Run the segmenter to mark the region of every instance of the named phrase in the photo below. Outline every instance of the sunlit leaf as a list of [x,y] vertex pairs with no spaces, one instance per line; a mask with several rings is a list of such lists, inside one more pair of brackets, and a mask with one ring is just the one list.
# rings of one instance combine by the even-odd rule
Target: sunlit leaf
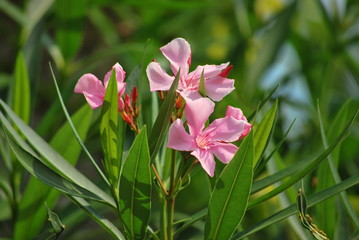
[[[269,226],[287,218],[292,215],[297,214],[298,212],[297,204],[294,203],[288,207],[257,223],[234,235],[233,240],[237,240],[242,239],[248,236]],[[359,175],[356,175],[345,180],[338,184],[320,192],[314,194],[307,197],[307,208],[317,204],[322,201],[331,197],[355,185],[359,184]]]
[[[45,201],[49,207],[53,207],[60,195],[60,192],[43,183],[34,177],[31,177],[26,187],[25,191],[19,204],[19,210],[18,215],[23,221],[16,221],[13,234],[14,238],[18,240],[25,239],[35,236],[39,232],[45,221],[46,214],[42,207]],[[66,122],[58,131],[50,142],[50,145],[54,147],[56,151],[60,152],[64,158],[65,158],[74,166],[80,154],[81,148],[73,135],[68,122]],[[78,131],[81,138],[84,139],[87,133],[91,121],[92,109],[86,104],[73,115],[72,120]],[[27,231],[23,231],[23,229],[30,229]],[[64,144],[65,141],[68,144]]]
[[297,182],[306,175],[314,170],[333,150],[342,140],[346,134],[347,134],[357,115],[359,111],[358,110],[351,120],[346,126],[344,130],[343,130],[338,138],[316,158],[308,163],[303,170],[302,170],[291,176],[291,178],[287,181],[282,184],[271,191],[249,202],[248,207],[249,208],[251,208],[276,195],[282,192]]
[[118,92],[117,88],[116,73],[113,69],[107,88],[102,108],[101,115],[100,131],[102,148],[104,153],[104,161],[105,169],[107,169],[107,172],[111,186],[117,197],[118,193],[118,183],[120,167],[121,163],[118,159],[117,146],[118,119]]
[[[44,157],[39,158],[44,164],[48,164],[50,168],[56,170],[60,174],[85,189],[94,193],[102,199],[108,204],[115,206],[115,202],[110,196],[97,186],[80,172],[70,164],[60,155],[32,129],[28,126],[7,106],[5,102],[0,99],[0,104],[10,118],[21,132],[27,139],[36,150]],[[29,148],[23,145],[22,146],[26,152],[32,153],[33,151]],[[17,138],[16,140],[18,143],[19,141]],[[4,124],[4,119],[2,119],[2,120]]]
[[30,83],[28,73],[28,71],[23,54],[24,53],[20,52],[17,57],[16,61],[15,70],[15,77],[13,93],[13,98],[12,102],[14,111],[25,123],[29,123],[30,115],[30,106],[31,102],[30,95]]
[[254,166],[257,167],[257,164],[261,163],[259,162],[258,162],[263,154],[266,147],[268,143],[270,135],[272,131],[274,124],[275,119],[277,112],[278,101],[276,101],[271,108],[267,113],[262,120],[258,125],[254,126]]
[[205,228],[205,239],[229,239],[232,235],[240,223],[246,210],[252,182],[253,172],[253,133],[251,132],[240,146],[238,151],[230,163],[223,170],[216,184],[211,196],[207,216]]
[[125,226],[126,232],[130,239],[144,239],[150,215],[151,199],[151,183],[152,183],[150,167],[150,157],[147,139],[147,133],[146,128],[143,128],[135,140],[130,150],[123,167],[120,180],[120,202],[119,200],[121,217]]
[[171,115],[174,108],[175,101],[176,97],[176,92],[178,85],[180,73],[180,70],[179,70],[165,99],[160,109],[156,120],[154,124],[148,141],[149,145],[151,160],[151,164],[156,156],[161,146],[167,132],[170,122]]

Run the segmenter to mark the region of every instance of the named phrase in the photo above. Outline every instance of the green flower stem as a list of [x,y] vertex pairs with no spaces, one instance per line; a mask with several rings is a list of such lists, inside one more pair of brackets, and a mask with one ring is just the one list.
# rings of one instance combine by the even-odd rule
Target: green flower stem
[[165,240],[173,240],[173,232],[174,210],[176,194],[177,193],[175,188],[177,184],[175,184],[176,180],[175,172],[176,164],[176,150],[171,150],[171,157],[170,182],[169,187],[168,194],[164,196],[163,202],[162,217],[162,239]]

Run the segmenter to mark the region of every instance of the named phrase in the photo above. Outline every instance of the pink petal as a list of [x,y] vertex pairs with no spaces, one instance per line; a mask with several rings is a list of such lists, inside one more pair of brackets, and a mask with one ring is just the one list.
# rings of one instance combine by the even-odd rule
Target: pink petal
[[232,107],[233,106],[228,106],[226,112],[226,116],[231,116],[235,118],[235,119],[247,121],[247,120],[242,111],[240,108]]
[[102,84],[100,80],[96,79],[98,78],[92,74],[88,73],[89,74],[84,74],[78,81],[75,87],[74,91],[77,93],[83,93],[87,101],[90,105],[92,109],[99,107],[103,104],[103,100],[105,93],[105,88]]
[[187,119],[187,122],[191,136],[196,137],[202,130],[204,126],[204,125],[214,110],[214,104],[210,99],[206,98],[200,98],[192,101],[187,99],[186,98],[185,115]]
[[210,151],[201,149],[197,149],[190,154],[194,156],[199,160],[203,169],[212,177],[214,176],[215,165],[214,157],[212,153]]
[[232,144],[228,143],[222,143],[218,142],[215,147],[211,147],[210,151],[212,151],[215,156],[222,162],[225,164],[229,163],[233,158],[238,148],[238,147]]
[[213,121],[203,132],[203,134],[207,134],[210,133],[211,139],[213,141],[219,141],[230,142],[238,140],[238,139],[242,134],[244,127],[244,122],[242,121],[238,121],[238,120],[234,118],[229,116],[229,117],[220,118]]
[[169,132],[169,138],[167,146],[169,148],[175,149],[181,151],[192,151],[196,149],[195,146],[193,137],[188,134],[185,130],[181,119],[176,119],[178,120],[174,121],[170,127]]
[[236,119],[240,120],[244,122],[244,129],[241,136],[240,135],[240,139],[246,136],[247,136],[251,129],[252,125],[248,123],[248,122],[241,109],[230,106],[228,106],[226,112],[226,116],[231,116],[235,118]]
[[251,130],[252,125],[247,122],[244,122],[244,129],[242,133],[242,134],[239,139],[241,139],[248,135]]
[[108,72],[107,73],[104,78],[104,83],[106,88],[107,88],[108,82],[111,76],[113,68],[116,72],[116,77],[118,88],[118,93],[121,89],[121,83],[123,83],[125,78],[126,74],[122,67],[119,63],[115,63],[117,64],[113,65],[112,69]]
[[175,77],[171,76],[168,75],[162,68],[159,63],[155,62],[151,62],[147,67],[146,69],[147,77],[149,78],[150,84],[150,90],[153,91],[165,91],[169,90]]
[[166,45],[160,48],[160,49],[165,57],[170,61],[170,65],[173,73],[176,75],[178,71],[179,68],[181,68],[181,76],[185,76],[188,72],[191,59],[191,51],[190,46],[188,42],[182,38],[176,38]]
[[210,65],[198,66],[195,70],[188,74],[188,77],[191,78],[196,78],[200,79],[200,77],[202,73],[203,70],[204,72],[204,77],[205,79],[210,78],[217,76],[221,74],[223,70],[225,70],[229,64],[230,63],[224,63],[220,65]]
[[219,101],[223,99],[223,97],[224,97],[234,90],[234,80],[225,78],[218,76],[217,76],[210,78],[206,79],[205,84],[206,92],[207,96],[208,96],[215,101]]

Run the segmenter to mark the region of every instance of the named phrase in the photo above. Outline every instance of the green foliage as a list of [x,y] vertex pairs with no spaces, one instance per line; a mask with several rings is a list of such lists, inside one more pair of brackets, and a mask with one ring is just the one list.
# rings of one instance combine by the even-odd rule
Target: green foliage
[[230,163],[225,167],[216,183],[210,199],[206,222],[205,229],[205,239],[229,239],[239,225],[245,213],[251,188],[253,173],[253,161],[254,157],[253,138],[253,134],[251,133],[240,146],[240,148]]
[[[2,128],[0,137],[0,239],[25,239],[35,237],[54,237],[54,231],[47,232],[45,203],[58,214],[64,224],[69,227],[60,236],[65,239],[103,239],[160,238],[161,207],[158,199],[171,198],[163,192],[178,192],[175,206],[173,231],[177,239],[200,239],[214,234],[206,217],[227,227],[218,229],[218,236],[229,236],[234,232],[232,239],[303,239],[302,234],[298,230],[299,218],[281,221],[298,214],[293,194],[298,190],[297,181],[304,180],[308,211],[316,224],[334,240],[355,238],[359,229],[357,188],[359,171],[357,159],[359,154],[358,119],[350,118],[357,111],[359,91],[358,29],[359,7],[358,1],[331,1],[333,5],[319,0],[284,1],[280,0],[189,1],[159,0],[141,1],[36,0],[20,1],[0,0],[0,31],[6,33],[0,40],[0,107]],[[241,177],[245,169],[228,167],[245,162],[238,157],[225,167],[217,161],[218,173],[224,168],[222,175],[214,177],[212,183],[219,179],[227,184],[220,188],[219,180],[210,200],[211,186],[202,170],[188,154],[178,154],[174,165],[166,145],[166,137],[177,93],[178,75],[163,103],[149,89],[145,69],[152,58],[161,63],[165,62],[159,48],[175,37],[183,37],[191,44],[192,52],[191,66],[229,62],[234,66],[229,78],[235,79],[235,90],[216,105],[215,113],[210,120],[222,115],[228,105],[240,107],[253,125],[253,139],[245,138],[237,145],[253,144],[253,176],[250,182],[248,173],[244,186],[239,180],[233,189],[241,188],[242,194],[236,210],[226,211],[217,205],[226,198],[229,205],[234,200],[228,194],[216,195],[232,186],[230,177],[225,172],[238,172]],[[137,136],[131,133],[117,113],[115,91],[109,86],[103,111],[82,107],[84,99],[78,95],[74,96],[73,87],[81,75],[92,72],[96,75],[111,66],[118,61],[127,72],[126,94],[135,86],[139,88],[140,127],[148,126]],[[146,179],[146,195],[136,195],[138,188],[129,184],[119,188],[119,180],[132,177]],[[133,206],[143,206],[142,210],[131,208],[139,218],[130,219],[129,210],[124,209],[132,200]],[[99,227],[87,226],[87,216],[97,222]],[[223,211],[223,219],[213,215],[213,210]],[[48,67],[46,62],[53,62],[56,75]],[[150,161],[158,172],[149,173]],[[318,112],[314,111],[315,99],[319,99]],[[180,176],[171,183],[171,173]],[[100,125],[102,134],[102,138],[97,134]],[[201,83],[201,94],[205,95],[204,87]],[[105,161],[104,174],[100,162]],[[71,202],[64,200],[60,195],[65,195]],[[55,85],[49,81],[52,73]],[[150,194],[152,182],[155,190]],[[53,187],[40,182],[37,177]],[[121,217],[120,210],[127,214]]]
[[107,86],[106,92],[102,108],[101,117],[100,130],[101,142],[104,153],[104,165],[108,175],[112,189],[116,197],[118,194],[118,189],[119,175],[121,163],[118,159],[117,139],[118,129],[118,94],[116,76],[116,72],[117,71],[113,70]]
[[170,123],[170,119],[172,114],[176,97],[176,92],[179,80],[180,74],[180,70],[179,70],[172,84],[160,109],[157,117],[152,129],[149,139],[149,146],[151,157],[151,164],[158,153],[167,132]]
[[151,200],[151,189],[152,181],[150,169],[150,155],[147,140],[147,131],[145,126],[135,139],[126,159],[123,167],[120,182],[120,203],[119,201],[121,218],[125,226],[125,229],[128,235],[128,239],[144,239],[150,216]]

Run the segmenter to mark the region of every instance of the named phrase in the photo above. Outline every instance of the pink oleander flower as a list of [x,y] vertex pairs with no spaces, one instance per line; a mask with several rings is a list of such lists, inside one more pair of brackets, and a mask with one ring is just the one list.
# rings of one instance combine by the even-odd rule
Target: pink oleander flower
[[222,162],[226,164],[230,162],[234,156],[238,148],[238,147],[230,143],[239,139],[243,134],[245,123],[243,120],[239,120],[231,116],[228,116],[214,120],[206,129],[204,129],[205,123],[214,110],[214,104],[209,98],[200,98],[195,100],[187,102],[185,108],[185,115],[187,119],[187,123],[189,130],[189,134],[186,132],[181,119],[175,120],[170,127],[169,134],[169,138],[167,147],[181,151],[191,151],[191,155],[197,158],[205,171],[212,177],[214,176],[215,164],[214,155]]
[[116,77],[118,90],[118,105],[119,111],[123,111],[124,107],[124,102],[122,98],[122,94],[124,93],[126,84],[124,81],[126,73],[125,72],[120,64],[116,63],[109,72],[105,75],[104,80],[104,84],[94,75],[90,73],[84,74],[78,81],[73,92],[85,94],[84,95],[91,108],[94,109],[102,106],[104,99],[107,86],[112,73],[112,69],[115,69],[116,73]]
[[230,106],[228,106],[226,112],[226,116],[231,116],[236,119],[240,121],[243,121],[244,127],[242,134],[239,138],[238,141],[246,136],[247,136],[251,129],[252,125],[249,123],[248,122],[241,109]]
[[168,75],[158,62],[152,62],[148,65],[146,70],[150,83],[150,91],[165,91],[169,90],[172,83],[180,68],[180,75],[178,91],[184,98],[189,98],[193,100],[201,97],[198,92],[201,74],[204,72],[205,88],[207,96],[208,96],[215,101],[219,101],[229,93],[234,90],[234,80],[226,78],[233,66],[228,66],[230,63],[226,63],[219,65],[210,65],[198,66],[193,72],[188,72],[191,64],[191,51],[189,43],[185,40],[181,38],[176,38],[166,45],[160,48],[163,54],[169,61],[173,75]]

